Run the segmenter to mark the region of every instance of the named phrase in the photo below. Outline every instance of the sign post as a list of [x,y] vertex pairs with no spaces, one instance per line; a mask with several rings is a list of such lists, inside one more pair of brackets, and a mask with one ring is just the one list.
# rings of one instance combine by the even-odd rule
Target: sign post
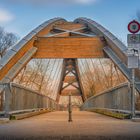
[[131,33],[133,34],[129,34],[128,33],[127,38],[128,48],[129,46],[128,50],[127,55],[128,53],[128,69],[129,67],[132,71],[130,72],[132,72],[131,83],[130,81],[131,85],[131,111],[132,119],[135,118],[136,114],[135,113],[135,91],[136,93],[135,88],[135,69],[138,68],[139,68],[139,50],[140,46],[139,48],[140,44],[140,34],[136,34],[138,31],[139,33],[140,28],[140,24],[136,21],[135,20],[131,21],[128,25],[128,29],[130,33]]
[[128,68],[130,68],[132,73],[131,82],[130,80],[131,90],[131,113],[133,119],[135,116],[135,69],[139,67],[139,58],[137,50],[136,52],[135,49],[131,49],[133,50],[129,50],[128,53]]
[[132,111],[132,117],[133,119],[136,115],[135,114],[135,70],[136,69],[132,68],[132,87],[131,85],[132,91],[132,97],[131,95],[132,99],[132,103],[131,107]]

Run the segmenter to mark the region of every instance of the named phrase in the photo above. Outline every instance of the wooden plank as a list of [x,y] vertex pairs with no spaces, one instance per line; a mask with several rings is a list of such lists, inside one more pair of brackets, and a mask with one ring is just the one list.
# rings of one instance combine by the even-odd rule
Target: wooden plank
[[7,78],[3,78],[1,81],[4,83],[7,83],[9,80],[9,82],[15,78],[23,67],[28,63],[35,52],[36,52],[37,48],[33,47],[28,51],[27,50],[26,54],[24,54],[24,56],[18,60],[16,64],[11,68],[5,76]]
[[80,91],[76,89],[72,89],[68,90],[69,89],[65,90],[62,90],[61,92],[61,96],[69,96],[70,92],[72,96],[81,96]]
[[77,81],[75,76],[66,76],[64,80],[65,83],[76,82]]
[[57,33],[48,35],[47,37],[66,37],[70,36],[70,33],[68,32],[64,32],[60,33]]
[[43,37],[39,37],[35,42],[34,44],[38,49],[37,53],[34,56],[34,58],[100,58],[104,57],[103,51],[102,50],[104,46],[104,45],[100,38],[98,37],[51,37],[47,38]]
[[59,25],[53,27],[56,28],[54,27],[67,30],[72,30],[84,27],[84,25],[82,24],[70,22],[66,22],[66,23],[62,25],[63,24]]
[[65,64],[65,60],[63,60],[62,69],[60,77],[60,82],[59,83],[58,90],[57,94],[56,101],[59,102],[60,96],[61,91],[63,86],[63,82],[65,74],[66,69]]
[[5,66],[6,67],[3,67],[0,71],[0,80],[2,80],[2,79],[7,73],[17,62],[30,48],[32,48],[33,41],[32,40],[27,43],[29,44],[26,44],[26,45],[22,47],[23,48],[19,50],[12,58]]
[[82,97],[83,102],[87,99],[86,95],[85,95],[82,83],[79,69],[78,65],[78,61],[79,60],[75,59],[75,66],[77,74],[77,78],[79,82],[78,83],[82,94],[81,98]]

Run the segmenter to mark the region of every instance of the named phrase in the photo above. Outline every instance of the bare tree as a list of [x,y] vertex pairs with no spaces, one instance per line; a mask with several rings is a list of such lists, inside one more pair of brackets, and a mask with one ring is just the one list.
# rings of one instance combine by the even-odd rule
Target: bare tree
[[14,82],[21,84],[26,87],[32,88],[33,89],[43,94],[44,92],[43,87],[47,87],[46,86],[48,83],[47,78],[48,80],[48,74],[49,66],[48,64],[49,60],[45,60],[47,61],[40,59],[34,59],[24,68],[23,69],[17,76],[14,80]]
[[96,60],[98,59],[92,60],[90,58],[90,62],[89,59],[87,62],[90,67],[88,68],[84,68],[88,66],[81,63],[81,60],[79,60],[80,64],[80,70],[82,82],[83,87],[85,95],[88,97],[98,94],[99,94],[103,91],[116,86],[127,81],[123,74],[122,73],[113,63],[113,62],[108,59]]
[[4,30],[4,28],[0,27],[0,58],[2,58],[5,54],[8,49],[9,48],[16,43],[18,39],[16,35],[12,33],[9,33]]

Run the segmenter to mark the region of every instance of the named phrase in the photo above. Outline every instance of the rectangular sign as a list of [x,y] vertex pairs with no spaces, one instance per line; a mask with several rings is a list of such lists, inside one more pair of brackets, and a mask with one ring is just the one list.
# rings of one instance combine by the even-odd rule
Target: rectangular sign
[[140,44],[140,34],[128,34],[127,37],[127,42],[130,47],[130,44]]
[[128,68],[138,68],[139,66],[139,57],[134,55],[128,55]]
[[127,63],[128,68],[139,68],[139,48],[133,47],[135,48],[129,47],[127,50],[127,60],[128,58]]

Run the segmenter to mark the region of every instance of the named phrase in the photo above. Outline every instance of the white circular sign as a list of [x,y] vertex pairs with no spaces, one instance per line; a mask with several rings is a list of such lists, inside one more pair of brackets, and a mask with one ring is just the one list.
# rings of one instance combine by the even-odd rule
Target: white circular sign
[[128,24],[128,28],[129,32],[134,33],[135,33],[139,32],[140,28],[140,26],[139,22],[138,22],[134,20],[132,21]]

